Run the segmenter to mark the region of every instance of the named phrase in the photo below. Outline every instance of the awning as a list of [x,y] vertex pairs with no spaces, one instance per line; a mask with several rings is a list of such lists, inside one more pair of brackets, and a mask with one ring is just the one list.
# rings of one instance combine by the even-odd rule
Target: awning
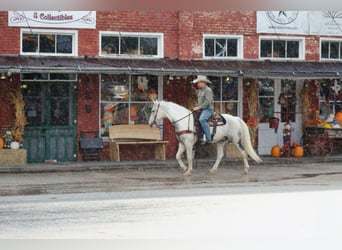
[[196,75],[200,74],[218,76],[232,76],[255,77],[259,78],[270,77],[303,78],[339,78],[342,73],[342,62],[334,61],[284,61],[262,60],[206,60],[202,59],[190,60],[168,59],[170,58],[156,59],[126,59],[114,58],[92,57],[78,57],[12,56],[0,56],[0,73],[12,72],[13,73],[66,73],[89,74],[99,74],[103,73],[110,74],[123,74],[121,73],[134,74],[173,75],[177,76]]

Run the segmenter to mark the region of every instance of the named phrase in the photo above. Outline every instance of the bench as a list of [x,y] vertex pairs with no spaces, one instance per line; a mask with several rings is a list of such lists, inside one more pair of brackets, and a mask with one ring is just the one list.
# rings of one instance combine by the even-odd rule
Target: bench
[[98,131],[87,132],[85,131],[81,131],[80,134],[80,148],[83,155],[83,160],[86,161],[96,160],[100,160],[101,156],[101,151],[103,148],[103,143],[102,138],[99,137],[99,135]]
[[109,127],[110,149],[110,159],[113,161],[120,161],[120,145],[139,145],[143,146],[150,145],[154,147],[154,160],[166,160],[166,144],[169,142],[161,140],[160,128],[155,127],[151,128],[149,125],[139,124],[131,124],[127,125],[114,125]]

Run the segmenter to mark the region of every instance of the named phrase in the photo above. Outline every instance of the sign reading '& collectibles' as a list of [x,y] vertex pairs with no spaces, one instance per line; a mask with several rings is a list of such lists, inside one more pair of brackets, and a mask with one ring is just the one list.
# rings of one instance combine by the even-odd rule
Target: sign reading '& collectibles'
[[39,27],[62,28],[75,28],[96,29],[96,11],[8,11],[8,26],[25,27]]

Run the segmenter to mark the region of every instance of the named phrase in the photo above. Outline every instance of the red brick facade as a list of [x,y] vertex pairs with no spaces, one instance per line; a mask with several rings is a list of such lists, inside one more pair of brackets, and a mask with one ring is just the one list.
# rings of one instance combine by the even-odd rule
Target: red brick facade
[[[260,34],[256,33],[256,11],[166,11],[162,12],[156,11],[97,11],[96,29],[78,29],[78,57],[99,56],[99,31],[150,32],[163,33],[164,39],[164,57],[173,59],[186,60],[199,59],[203,58],[203,34],[220,34],[243,35],[243,60],[257,60],[259,56],[259,38]],[[77,134],[83,130],[99,130],[99,76],[95,74],[80,74],[77,89]],[[8,27],[8,13],[3,11],[0,14],[0,33],[3,34],[0,40],[0,55],[20,55],[20,28],[14,27]],[[186,77],[174,80],[170,86],[166,75],[163,80],[164,98],[186,106],[192,106],[184,98],[195,94],[190,84],[191,77]],[[0,80],[0,135],[3,135],[6,128],[11,127],[14,118],[13,113],[13,108],[6,100],[6,90],[19,88],[19,75],[14,75],[13,81]],[[319,36],[305,36],[305,60],[319,60]],[[167,152],[167,158],[174,157],[177,148],[177,144],[171,124],[166,121],[164,139],[170,141]],[[123,159],[128,159],[136,155],[139,149],[134,149],[130,152],[124,152]],[[104,149],[102,159],[108,159],[108,148]],[[91,99],[85,99],[86,91],[91,91]],[[85,105],[91,105],[91,113],[87,113],[85,109]],[[246,108],[244,104],[243,111],[246,118]],[[87,81],[93,83],[88,85]]]

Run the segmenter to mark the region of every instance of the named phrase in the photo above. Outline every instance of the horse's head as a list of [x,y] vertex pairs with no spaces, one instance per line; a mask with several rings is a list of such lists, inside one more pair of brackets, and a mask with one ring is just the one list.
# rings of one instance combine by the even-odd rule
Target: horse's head
[[150,116],[148,123],[151,127],[155,124],[157,125],[161,124],[161,121],[163,117],[162,115],[162,111],[160,109],[161,101],[157,100],[154,100],[153,103],[153,105]]

